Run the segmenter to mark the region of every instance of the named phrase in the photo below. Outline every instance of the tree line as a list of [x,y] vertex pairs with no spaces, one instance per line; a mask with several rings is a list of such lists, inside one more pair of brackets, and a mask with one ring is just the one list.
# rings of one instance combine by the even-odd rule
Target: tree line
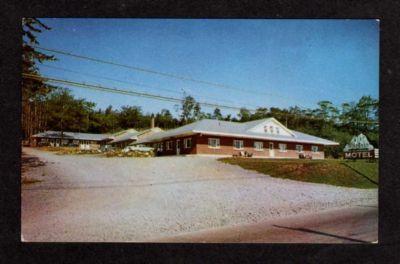
[[45,122],[41,124],[42,131],[47,130],[69,131],[95,133],[114,133],[125,129],[134,128],[138,130],[150,128],[151,118],[154,117],[156,126],[166,130],[171,129],[206,118],[237,122],[244,122],[266,118],[273,117],[289,128],[295,130],[320,137],[337,141],[342,145],[338,148],[334,147],[327,150],[331,156],[338,156],[341,149],[350,141],[351,137],[360,133],[364,133],[376,148],[378,144],[378,100],[367,96],[361,97],[357,102],[343,103],[340,108],[336,107],[329,101],[320,101],[316,109],[301,109],[297,106],[286,108],[273,107],[269,108],[263,107],[257,108],[254,113],[243,107],[236,116],[223,115],[220,109],[216,108],[211,112],[203,112],[199,103],[191,96],[185,96],[177,111],[179,116],[175,117],[167,108],[155,113],[146,113],[138,106],[123,106],[119,109],[114,109],[111,105],[104,109],[96,109],[96,104],[81,98],[75,98],[69,89],[53,87],[51,92],[43,97],[42,112]]
[[[339,148],[335,147],[327,148],[327,154],[336,157],[346,144],[350,141],[351,137],[360,133],[364,133],[373,145],[377,148],[379,139],[378,128],[378,115],[379,101],[369,96],[362,96],[357,102],[344,102],[339,107],[335,106],[329,101],[318,102],[318,107],[314,109],[302,109],[297,106],[287,108],[269,107],[258,107],[254,113],[243,107],[236,116],[222,114],[221,110],[217,108],[210,112],[203,111],[200,104],[194,97],[185,94],[180,105],[176,107],[177,118],[167,108],[155,113],[144,113],[139,106],[124,106],[119,109],[114,109],[111,105],[104,109],[96,109],[96,104],[81,98],[75,98],[69,89],[61,88],[47,84],[43,81],[23,78],[22,85],[22,130],[24,139],[29,139],[32,134],[47,130],[71,131],[95,133],[114,133],[127,128],[144,129],[150,127],[150,119],[154,116],[156,125],[163,129],[172,129],[205,118],[239,122],[245,122],[270,117],[274,117],[289,128],[295,130],[320,137],[337,141],[341,144]],[[51,29],[38,20],[31,18],[23,18],[23,72],[40,75],[36,64],[48,60],[55,60],[56,58],[37,51],[33,46],[38,44],[35,34]]]

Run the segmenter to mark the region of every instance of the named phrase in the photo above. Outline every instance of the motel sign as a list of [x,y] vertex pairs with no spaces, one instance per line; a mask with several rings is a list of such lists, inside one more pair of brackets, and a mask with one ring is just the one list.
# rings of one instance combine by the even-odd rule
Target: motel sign
[[368,159],[377,158],[379,157],[379,153],[378,149],[374,149],[374,148],[369,142],[365,135],[361,134],[353,137],[349,144],[346,144],[346,145],[343,151],[344,151],[344,158],[347,159]]

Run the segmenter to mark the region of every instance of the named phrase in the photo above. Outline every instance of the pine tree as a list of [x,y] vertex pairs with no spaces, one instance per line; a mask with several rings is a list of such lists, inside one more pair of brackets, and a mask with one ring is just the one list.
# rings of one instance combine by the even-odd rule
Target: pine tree
[[[51,91],[52,87],[43,83],[43,81],[34,79],[22,78],[22,122],[23,138],[30,138],[31,135],[38,132],[46,127],[45,106],[45,96]],[[23,18],[22,21],[23,38],[22,67],[23,73],[28,74],[40,75],[36,63],[56,59],[52,56],[47,55],[35,49],[35,45],[39,44],[36,34],[41,33],[43,29],[50,30],[50,28],[42,23],[38,19],[32,18]]]

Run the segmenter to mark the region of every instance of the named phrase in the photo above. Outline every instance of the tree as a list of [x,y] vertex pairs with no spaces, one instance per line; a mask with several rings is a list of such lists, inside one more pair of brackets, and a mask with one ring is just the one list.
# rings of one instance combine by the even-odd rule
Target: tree
[[194,110],[196,103],[195,99],[191,96],[185,96],[182,102],[181,109],[181,120],[182,124],[186,124],[192,122],[194,118],[193,110]]
[[200,104],[197,102],[194,106],[194,116],[195,120],[197,120],[201,119],[202,115],[201,108]]
[[[43,129],[45,125],[44,107],[45,108],[44,98],[51,90],[52,86],[46,85],[41,79],[23,78],[22,81],[22,114],[21,118],[22,122],[22,126],[23,138],[30,138],[31,135]],[[38,19],[32,18],[22,18],[22,69],[24,74],[40,75],[37,68],[36,63],[56,59],[52,56],[50,56],[38,51],[34,46],[39,44],[36,34],[42,32],[43,29],[50,30],[50,28],[42,23]]]
[[213,119],[222,120],[223,118],[221,111],[218,107],[214,109],[213,115],[212,117]]
[[88,128],[88,119],[89,113],[95,105],[92,103],[87,102],[83,99],[75,99],[71,93],[69,89],[63,89],[59,88],[48,95],[46,100],[47,104],[47,108],[46,110],[48,118],[48,124],[52,129],[56,130],[61,131],[61,137],[62,139],[65,131],[79,131],[85,127]]
[[365,123],[360,123],[358,127],[360,131],[365,133],[371,130],[377,130],[377,126],[372,123],[378,121],[377,115],[378,117],[378,105],[379,101],[376,99],[374,99],[369,96],[362,96],[359,100],[356,106],[357,112],[357,116],[358,120],[360,120],[364,122]]
[[251,119],[257,120],[255,119],[261,119],[269,117],[269,113],[268,108],[262,107],[258,107],[260,108],[257,108],[255,113],[253,114]]
[[246,122],[251,120],[251,113],[248,109],[244,108],[241,108],[238,115],[240,119],[240,122]]
[[227,116],[222,119],[225,121],[233,121],[232,118],[231,114],[228,114]]
[[139,121],[141,121],[143,114],[142,116],[141,108],[137,106],[122,106],[120,112],[118,116],[118,123],[120,127],[124,129],[141,127],[142,123]]

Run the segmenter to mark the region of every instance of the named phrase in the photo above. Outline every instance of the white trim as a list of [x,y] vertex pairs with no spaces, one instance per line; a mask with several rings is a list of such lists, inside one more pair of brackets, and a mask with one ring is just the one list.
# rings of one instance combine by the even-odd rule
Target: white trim
[[[319,154],[319,146],[312,145],[311,148],[311,152],[315,154]],[[316,147],[316,151],[313,150],[314,147]]]
[[[185,149],[189,149],[192,148],[192,138],[184,138],[184,147]],[[190,145],[188,148],[187,144],[188,146],[187,142],[190,141]]]
[[192,132],[210,136],[225,136],[232,137],[245,138],[258,139],[262,139],[272,141],[290,142],[294,142],[312,144],[322,145],[331,146],[336,146],[340,144],[335,142],[333,143],[327,143],[329,144],[319,142],[303,140],[299,140],[294,138],[292,139],[278,138],[261,136],[251,135],[247,135],[231,133],[225,133],[206,131],[195,130]]
[[[233,149],[238,150],[243,150],[244,148],[244,141],[239,139],[234,139],[233,142]],[[237,148],[235,145],[235,142],[241,142],[241,144],[238,144],[242,146],[240,148]]]
[[[287,144],[285,143],[279,143],[278,146],[279,152],[283,152],[281,153],[287,152]],[[285,149],[283,150],[281,149],[281,145],[284,145],[285,147]]]
[[180,155],[181,146],[180,141],[180,139],[176,139],[176,143],[175,148],[176,155]]
[[[296,148],[296,153],[304,153],[304,146],[300,144],[296,144],[295,150]],[[297,150],[297,146],[301,146],[301,151],[299,151]]]
[[[208,148],[215,149],[220,149],[220,139],[218,138],[208,138]],[[211,146],[210,144],[210,140],[215,140],[216,144],[216,146]]]
[[[264,151],[264,145],[262,141],[253,141],[253,146],[255,151],[260,151],[260,152]],[[256,143],[261,143],[261,148],[256,148]]]
[[[269,117],[271,118],[264,119],[264,121],[246,130],[248,131],[252,130],[261,126],[263,127],[263,131],[264,130],[265,122],[267,122],[271,121],[278,125],[280,127],[287,132],[292,136],[295,138],[296,138],[296,135],[288,128],[281,123],[276,119],[273,117]],[[266,133],[270,133],[270,126],[268,126],[268,132]],[[272,131],[272,134],[275,134],[273,133],[277,131]],[[271,128],[274,130],[277,130],[273,128]],[[253,121],[248,121],[251,122]]]
[[173,141],[166,141],[166,150],[172,150],[173,145]]

